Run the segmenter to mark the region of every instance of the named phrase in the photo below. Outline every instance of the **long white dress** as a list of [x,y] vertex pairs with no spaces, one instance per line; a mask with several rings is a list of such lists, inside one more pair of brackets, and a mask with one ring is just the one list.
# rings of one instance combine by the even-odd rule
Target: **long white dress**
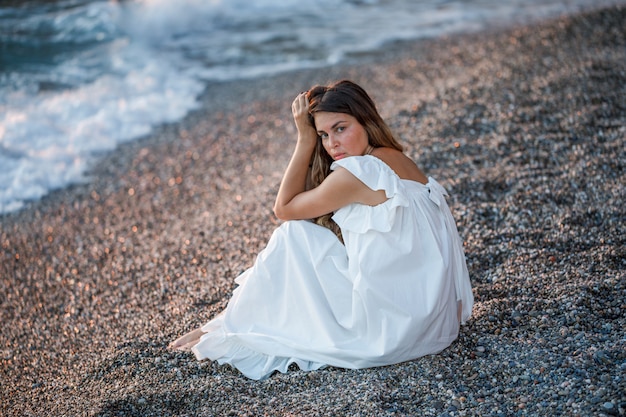
[[198,359],[209,359],[231,364],[251,379],[264,379],[276,371],[286,372],[290,363],[296,363],[302,370],[314,370],[326,365],[355,369],[393,364],[440,352],[456,339],[459,330],[458,305],[462,305],[461,323],[471,316],[473,298],[461,240],[445,199],[446,191],[431,177],[426,185],[400,178],[381,159],[367,155],[350,157],[334,162],[331,168],[344,167],[373,190],[385,190],[388,200],[377,206],[353,204],[340,209],[332,216],[342,230],[345,246],[327,229],[307,221],[287,221],[272,234],[267,246],[258,256],[253,266],[236,279],[237,287],[225,310],[201,328],[205,333],[192,350]]

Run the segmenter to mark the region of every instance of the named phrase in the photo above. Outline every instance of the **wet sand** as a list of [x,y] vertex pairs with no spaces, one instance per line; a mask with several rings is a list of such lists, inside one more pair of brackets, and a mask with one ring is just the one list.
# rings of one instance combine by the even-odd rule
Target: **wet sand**
[[[202,99],[203,106],[180,123],[164,126],[151,136],[122,146],[96,163],[87,183],[56,192],[16,213],[0,217],[0,416],[250,415],[285,416],[339,415],[500,416],[522,415],[613,416],[626,414],[626,310],[625,249],[626,7],[619,6],[530,26],[425,41],[397,43],[353,64],[313,71],[300,71],[263,79],[211,85]],[[259,382],[248,380],[229,367],[195,360],[191,354],[166,350],[170,341],[214,316],[226,306],[237,275],[250,266],[278,223],[270,209],[296,137],[289,108],[294,96],[311,85],[341,78],[351,78],[369,90],[387,121],[420,166],[450,191],[449,201],[465,246],[476,302],[473,316],[453,345],[444,352],[402,364],[366,370],[325,369],[308,373],[296,370]]]

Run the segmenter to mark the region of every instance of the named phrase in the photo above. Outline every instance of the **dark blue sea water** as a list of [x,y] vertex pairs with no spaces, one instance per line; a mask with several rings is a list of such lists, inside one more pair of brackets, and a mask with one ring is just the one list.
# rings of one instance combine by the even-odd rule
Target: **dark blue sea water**
[[436,37],[445,34],[480,30],[490,26],[526,22],[618,2],[609,0],[475,0],[461,1],[439,0],[195,0],[0,0],[0,214],[20,209],[26,201],[40,198],[51,190],[84,180],[85,173],[97,155],[112,150],[120,143],[148,134],[155,125],[179,120],[199,105],[196,99],[210,81],[264,76],[294,69],[333,65],[357,53],[375,50],[388,41]]

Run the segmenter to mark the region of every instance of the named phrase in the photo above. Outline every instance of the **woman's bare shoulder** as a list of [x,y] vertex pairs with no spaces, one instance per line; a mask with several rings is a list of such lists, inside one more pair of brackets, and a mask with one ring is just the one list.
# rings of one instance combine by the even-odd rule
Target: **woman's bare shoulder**
[[411,159],[402,152],[392,148],[384,147],[374,148],[371,154],[372,155],[380,159],[384,162],[401,178],[419,182],[424,184],[428,182],[427,178],[412,159]]

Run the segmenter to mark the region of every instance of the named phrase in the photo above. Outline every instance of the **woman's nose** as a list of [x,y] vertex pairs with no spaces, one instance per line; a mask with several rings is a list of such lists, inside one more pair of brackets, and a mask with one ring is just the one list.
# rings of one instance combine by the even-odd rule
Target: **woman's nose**
[[339,143],[334,137],[333,135],[329,135],[328,142],[330,147],[332,148],[336,147]]

